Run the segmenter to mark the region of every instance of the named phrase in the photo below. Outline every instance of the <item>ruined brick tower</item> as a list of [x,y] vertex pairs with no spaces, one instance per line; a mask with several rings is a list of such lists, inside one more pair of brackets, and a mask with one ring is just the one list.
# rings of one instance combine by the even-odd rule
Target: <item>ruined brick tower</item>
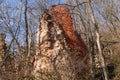
[[65,5],[56,5],[51,8],[51,9],[46,11],[41,15],[40,24],[39,29],[38,27],[37,42],[37,48],[35,58],[33,75],[34,75],[36,79],[43,80],[48,80],[46,79],[55,80],[78,80],[82,79],[81,76],[82,74],[85,75],[84,72],[87,68],[87,60],[88,58],[87,49],[83,41],[80,36],[77,35],[79,34],[76,34],[72,24],[72,21],[70,13],[68,9]]

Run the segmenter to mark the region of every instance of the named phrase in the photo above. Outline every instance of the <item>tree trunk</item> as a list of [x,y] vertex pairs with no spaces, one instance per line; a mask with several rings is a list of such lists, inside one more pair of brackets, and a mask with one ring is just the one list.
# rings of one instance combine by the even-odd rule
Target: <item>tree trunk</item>
[[105,62],[102,52],[100,44],[100,37],[98,24],[95,18],[93,9],[91,4],[91,0],[88,0],[89,4],[88,2],[91,12],[91,14],[90,14],[92,19],[93,25],[94,23],[96,37],[96,41],[99,53],[100,59],[101,59],[101,63],[104,75],[105,80],[109,80],[108,76]]
[[5,35],[1,33],[0,36],[0,63],[2,61],[5,54]]
[[6,48],[5,45],[6,47],[5,42],[5,35],[2,33],[0,33],[0,80],[4,80],[3,79],[2,75],[3,69],[4,58],[6,51],[5,52]]

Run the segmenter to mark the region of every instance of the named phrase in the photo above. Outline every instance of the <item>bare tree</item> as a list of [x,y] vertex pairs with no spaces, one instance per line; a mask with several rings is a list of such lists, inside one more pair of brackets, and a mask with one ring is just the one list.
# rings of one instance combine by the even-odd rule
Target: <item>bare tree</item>
[[91,4],[91,0],[87,1],[89,2],[89,6],[91,11],[91,18],[95,28],[96,38],[96,40],[99,52],[99,56],[100,56],[103,70],[104,74],[105,80],[108,80],[108,76],[106,67],[104,58],[102,52],[100,42],[100,37],[98,24],[95,17],[93,9]]

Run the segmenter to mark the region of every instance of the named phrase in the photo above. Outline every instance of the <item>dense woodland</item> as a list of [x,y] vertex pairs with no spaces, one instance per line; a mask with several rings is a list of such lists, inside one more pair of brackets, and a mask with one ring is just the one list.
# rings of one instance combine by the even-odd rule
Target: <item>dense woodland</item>
[[[120,0],[0,0],[0,80],[40,80],[35,78],[32,74],[34,67],[34,61],[35,61],[34,57],[39,50],[36,48],[38,36],[37,35],[39,31],[39,27],[42,14],[49,9],[54,5],[61,4],[63,4],[69,8],[72,18],[72,20],[74,28],[84,41],[88,49],[89,61],[88,71],[87,71],[86,75],[82,74],[78,76],[84,76],[83,80],[120,80],[120,48],[119,50],[120,44],[120,35],[119,37],[120,31],[119,29],[120,25]],[[52,79],[48,78],[50,79],[39,79],[42,80],[65,80],[63,79]]]

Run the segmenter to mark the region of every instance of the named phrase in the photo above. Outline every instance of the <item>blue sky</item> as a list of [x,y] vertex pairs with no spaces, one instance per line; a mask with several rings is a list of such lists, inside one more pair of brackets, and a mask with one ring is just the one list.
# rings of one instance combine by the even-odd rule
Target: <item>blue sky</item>
[[66,3],[66,0],[57,0],[57,2],[61,4]]
[[[20,4],[21,0],[3,0],[3,2],[7,5],[18,6],[16,5]],[[56,3],[56,4],[60,4],[58,3],[62,4],[66,3],[66,0],[54,0]],[[27,1],[31,4],[35,2],[37,0],[29,0]],[[48,1],[52,1],[53,0],[48,0]]]

